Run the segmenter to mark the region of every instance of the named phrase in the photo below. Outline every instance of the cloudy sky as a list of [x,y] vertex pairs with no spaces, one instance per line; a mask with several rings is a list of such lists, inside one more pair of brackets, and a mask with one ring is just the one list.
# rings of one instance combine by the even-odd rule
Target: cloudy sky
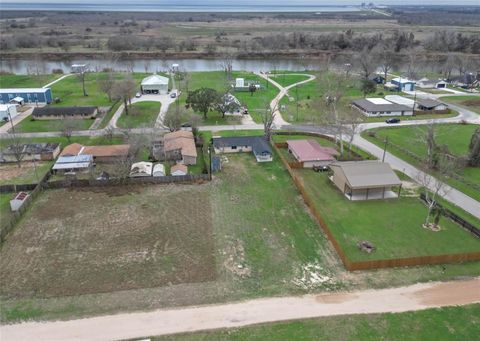
[[[136,3],[151,4],[186,5],[250,5],[248,4],[258,5],[315,5],[319,6],[324,5],[357,5],[364,1],[369,3],[370,0],[319,0],[298,0],[294,2],[291,0],[243,0],[240,4],[238,0],[149,0],[137,0]],[[424,0],[420,1],[416,0],[382,0],[380,1],[372,1],[376,4],[390,5],[394,4],[407,5],[405,4],[425,5],[429,4],[434,5],[480,5],[480,0]],[[1,0],[0,2],[7,3],[64,3],[79,4],[83,3],[110,4],[128,3],[132,4],[132,0],[45,0]]]

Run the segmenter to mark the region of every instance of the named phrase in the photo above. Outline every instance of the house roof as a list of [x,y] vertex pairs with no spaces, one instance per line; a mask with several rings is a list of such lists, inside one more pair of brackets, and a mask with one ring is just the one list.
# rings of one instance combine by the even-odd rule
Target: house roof
[[171,167],[171,174],[172,174],[178,171],[182,172],[186,174],[188,173],[188,167],[185,165],[181,164],[177,164]]
[[66,116],[87,115],[94,115],[98,107],[92,106],[78,106],[66,107],[48,106],[43,107],[35,107],[32,113],[33,116]]
[[16,97],[9,101],[22,102],[24,101],[24,98],[19,96]]
[[335,160],[334,156],[339,154],[334,148],[321,146],[317,141],[312,139],[307,140],[287,140],[288,145],[297,158],[299,162],[314,161],[331,161]]
[[141,85],[168,85],[169,83],[169,79],[166,77],[155,74],[154,74],[147,77],[142,80]]
[[434,108],[441,105],[446,105],[443,103],[435,100],[429,99],[417,99],[417,104],[420,106],[428,108]]
[[269,144],[266,139],[262,136],[237,136],[233,137],[215,137],[212,139],[213,141],[214,148],[220,149],[225,147],[240,146],[248,146],[252,147],[254,154],[272,153],[271,148]]
[[343,173],[351,189],[360,189],[393,186],[400,185],[401,181],[388,163],[381,162],[373,160],[369,160],[367,161],[360,161],[338,162],[331,164],[330,166],[334,172],[339,171]]
[[385,99],[389,101],[397,104],[404,105],[412,109],[414,104],[414,100],[402,96],[396,95],[388,95],[384,97],[386,98]]
[[180,149],[183,156],[197,157],[197,152],[194,137],[192,132],[188,131],[179,130],[179,131],[168,133],[164,135],[164,149],[166,152]]
[[77,155],[75,156],[60,156],[57,160],[52,169],[55,170],[67,169],[78,168],[88,168],[91,164],[93,159],[92,155]]
[[399,104],[390,102],[382,99],[384,101],[371,101],[375,99],[370,99],[359,99],[352,101],[352,104],[366,111],[370,112],[387,111],[411,111],[412,108]]
[[50,88],[3,88],[5,89],[0,89],[0,93],[36,93],[34,92],[40,93],[44,93],[50,90]]
[[21,191],[23,192],[19,192],[11,199],[13,200],[24,201],[28,198],[29,194],[26,192]]
[[130,145],[125,144],[119,145],[111,145],[89,146],[84,146],[78,143],[74,143],[65,147],[60,154],[61,156],[72,155],[82,155],[86,154],[91,155],[94,157],[122,156],[128,155]]
[[15,107],[17,106],[15,104],[0,104],[0,111],[6,111],[10,109],[8,108]]

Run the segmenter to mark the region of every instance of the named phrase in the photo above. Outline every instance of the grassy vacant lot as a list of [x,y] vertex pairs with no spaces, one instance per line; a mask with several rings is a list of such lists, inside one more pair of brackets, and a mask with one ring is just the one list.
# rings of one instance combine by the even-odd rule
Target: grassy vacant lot
[[[426,156],[426,148],[425,144],[421,142],[420,136],[425,133],[425,127],[419,126],[415,127],[396,127],[375,129],[376,134],[376,138],[370,137],[366,131],[361,135],[374,143],[382,147],[384,146],[384,141],[387,136],[391,143],[402,147],[409,150],[422,158]],[[449,125],[436,125],[435,130],[436,130],[437,144],[442,145],[446,145],[451,153],[458,156],[467,155],[471,137],[477,126],[473,125],[447,124]],[[454,179],[445,179],[449,184],[475,199],[480,201],[480,192],[476,189],[464,183]],[[461,175],[462,175],[465,181],[471,184],[480,184],[480,168],[466,167]],[[388,151],[415,165],[420,166],[418,161],[417,161],[392,145],[387,146]]]
[[[238,328],[167,336],[154,338],[155,341],[176,340],[186,341],[193,340],[207,340],[211,341],[220,340],[317,340],[321,334],[321,340],[396,340],[400,341],[407,340],[469,340],[476,339],[475,335],[480,334],[480,304],[467,305],[469,306],[438,308],[413,312],[336,316],[304,320],[264,324]],[[341,329],[341,336],[338,334]]]
[[94,123],[94,119],[84,119],[68,120],[68,123],[65,119],[51,120],[34,120],[26,118],[14,127],[17,132],[40,132],[59,131],[63,130],[67,124],[70,129],[77,130],[88,130],[93,123]]
[[38,88],[42,87],[47,84],[62,76],[62,75],[51,74],[31,75],[22,75],[6,74],[2,74],[0,78],[0,88]]
[[[220,92],[224,92],[231,88],[230,85],[235,82],[235,78],[243,78],[260,82],[262,89],[257,91],[252,96],[250,92],[232,92],[233,95],[238,98],[242,105],[246,106],[256,121],[260,122],[260,115],[257,113],[264,110],[268,107],[270,102],[278,93],[278,89],[271,84],[267,85],[267,81],[250,72],[233,71],[231,77],[233,78],[229,81],[224,71],[214,71],[212,72],[192,72],[188,74],[189,79],[188,84],[188,90],[192,91],[202,87],[212,88]],[[207,118],[202,120],[205,125],[220,124],[232,124],[239,123],[239,119],[235,117],[230,117],[222,118],[220,113],[216,112],[209,112]],[[182,92],[179,98],[179,106],[184,107],[187,96],[186,87],[184,81],[177,82],[177,86]],[[169,110],[175,110],[175,105],[171,105]],[[194,113],[190,108],[187,112]]]
[[129,109],[129,113],[127,116],[124,111],[120,117],[117,122],[118,127],[123,128],[151,127],[153,127],[158,116],[160,111],[160,103],[155,101],[140,101],[142,102],[133,103]]
[[21,167],[19,168],[16,163],[0,164],[0,185],[5,184],[26,184],[37,183],[37,181],[41,179],[50,168],[54,162],[38,162],[34,163],[30,161],[26,161],[21,163]]
[[441,97],[440,100],[442,100],[448,103],[448,102],[452,102],[453,104],[457,104],[467,108],[468,109],[480,114],[480,96],[470,96],[466,95],[464,96],[455,96]]
[[[103,79],[108,77],[108,73],[87,73],[85,81],[86,91],[88,96],[83,96],[82,87],[82,83],[79,78],[75,75],[66,78],[59,82],[54,84],[51,88],[53,97],[56,98],[60,98],[61,102],[53,105],[66,106],[95,106],[108,107],[112,105],[113,103],[109,101],[108,97],[100,88],[98,82],[99,79]],[[147,74],[141,73],[133,73],[132,75],[138,85]],[[120,80],[125,76],[121,74],[116,74],[116,79]]]
[[[480,241],[457,225],[446,218],[442,218],[440,224],[443,229],[439,232],[435,232],[422,228],[428,209],[417,198],[409,197],[401,197],[400,199],[386,200],[350,201],[337,189],[329,179],[327,174],[316,173],[310,170],[301,169],[296,171],[303,181],[307,192],[314,201],[316,206],[349,259],[353,261],[373,260],[473,252],[480,252]],[[376,247],[376,251],[370,254],[360,251],[357,246],[357,242],[367,240]]]

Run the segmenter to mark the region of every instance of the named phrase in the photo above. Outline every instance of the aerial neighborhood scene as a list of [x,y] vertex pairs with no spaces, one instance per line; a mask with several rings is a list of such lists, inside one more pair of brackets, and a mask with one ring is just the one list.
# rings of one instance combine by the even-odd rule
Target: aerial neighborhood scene
[[314,0],[286,1],[141,1],[111,0],[87,3],[79,0],[4,0],[0,4],[0,340],[476,340],[480,334],[480,4],[477,0],[441,1],[386,0],[382,3]]

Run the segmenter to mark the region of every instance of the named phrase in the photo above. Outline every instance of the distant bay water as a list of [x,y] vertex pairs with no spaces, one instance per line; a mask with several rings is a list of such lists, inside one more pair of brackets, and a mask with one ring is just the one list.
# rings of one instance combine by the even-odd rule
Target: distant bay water
[[343,6],[333,5],[295,5],[293,0],[289,6],[280,2],[277,4],[262,4],[262,0],[255,4],[243,4],[233,5],[211,4],[165,4],[148,1],[108,3],[98,3],[46,2],[8,2],[0,1],[0,10],[6,10],[35,11],[39,10],[52,11],[105,11],[128,12],[225,12],[229,12],[233,13],[238,12],[348,12],[361,10],[358,6],[348,5]]

